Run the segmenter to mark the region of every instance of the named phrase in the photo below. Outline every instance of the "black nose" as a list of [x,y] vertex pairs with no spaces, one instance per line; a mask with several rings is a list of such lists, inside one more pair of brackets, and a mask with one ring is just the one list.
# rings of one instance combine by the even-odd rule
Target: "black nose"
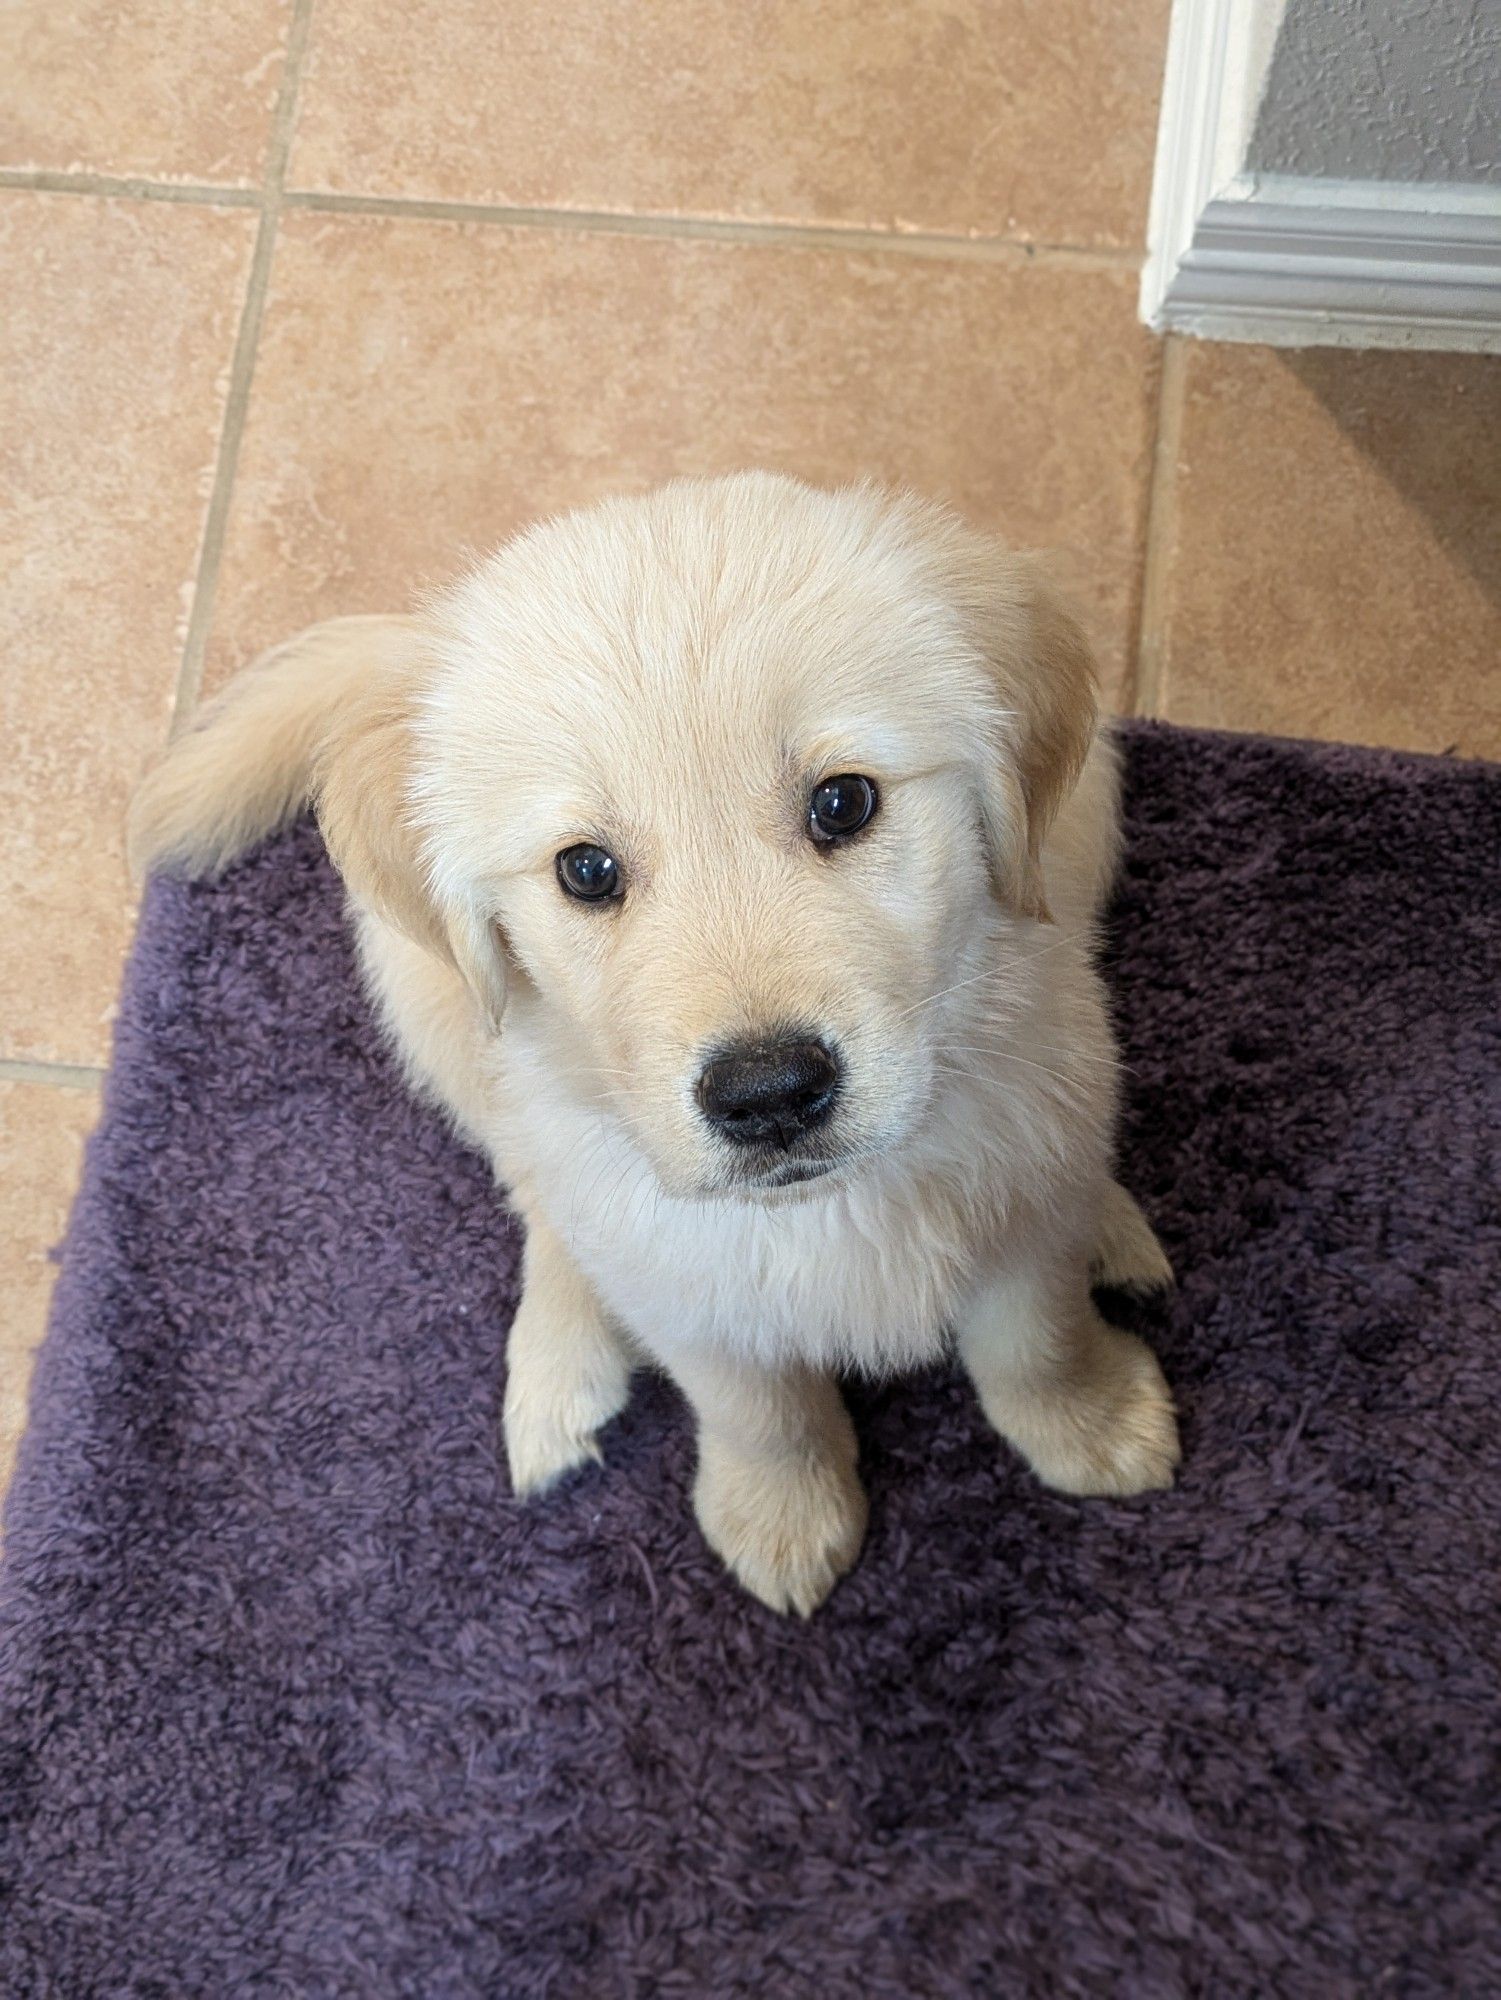
[[823,1123],[832,1109],[840,1078],[840,1065],[834,1055],[819,1042],[783,1040],[773,1044],[735,1047],[705,1066],[698,1081],[697,1096],[706,1118],[723,1136],[734,1143],[791,1146],[798,1137]]

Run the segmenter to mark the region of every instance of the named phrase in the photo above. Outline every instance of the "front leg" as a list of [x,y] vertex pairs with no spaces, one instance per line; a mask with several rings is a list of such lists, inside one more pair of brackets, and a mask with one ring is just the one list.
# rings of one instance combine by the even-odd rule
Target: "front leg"
[[1086,1260],[1082,1255],[1024,1265],[988,1279],[958,1327],[959,1352],[991,1423],[1021,1454],[1044,1483],[1068,1494],[1125,1496],[1170,1485],[1181,1453],[1171,1397],[1154,1354],[1141,1340],[1104,1322],[1089,1295]]
[[626,1404],[632,1363],[624,1342],[606,1318],[595,1294],[546,1220],[533,1210],[528,1214],[522,1296],[507,1343],[507,1381],[504,1408],[504,1436],[513,1491],[520,1497],[539,1491],[578,1465],[601,1458],[596,1434]]
[[800,1364],[773,1371],[710,1348],[674,1345],[662,1358],[694,1409],[698,1424],[698,1468],[694,1493],[695,1512],[706,1540],[746,1589],[775,1611],[810,1615],[854,1562],[864,1537],[868,1505],[856,1471],[857,1446],[849,1416],[834,1380]]

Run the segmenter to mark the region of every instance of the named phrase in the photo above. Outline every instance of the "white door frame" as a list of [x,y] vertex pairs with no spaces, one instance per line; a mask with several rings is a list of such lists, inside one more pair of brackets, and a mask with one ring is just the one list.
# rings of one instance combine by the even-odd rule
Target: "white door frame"
[[1249,172],[1244,163],[1279,9],[1260,0],[1174,0],[1141,299],[1141,316],[1154,330],[1283,345],[1389,346],[1501,353],[1501,186],[1332,179]]

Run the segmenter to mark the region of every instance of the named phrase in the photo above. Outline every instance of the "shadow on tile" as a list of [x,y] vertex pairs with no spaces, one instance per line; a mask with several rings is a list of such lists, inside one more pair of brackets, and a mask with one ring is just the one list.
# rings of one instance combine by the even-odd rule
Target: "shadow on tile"
[[1309,349],[1281,352],[1279,361],[1318,402],[1362,455],[1427,526],[1445,550],[1467,572],[1491,602],[1501,606],[1501,358],[1477,355]]

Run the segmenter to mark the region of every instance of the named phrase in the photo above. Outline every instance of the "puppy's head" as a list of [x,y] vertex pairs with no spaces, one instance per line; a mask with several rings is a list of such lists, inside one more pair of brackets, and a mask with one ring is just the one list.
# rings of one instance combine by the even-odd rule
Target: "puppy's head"
[[1094,724],[1093,679],[1085,643],[1028,562],[1003,553],[937,509],[863,489],[826,494],[780,477],[752,475],[673,486],[547,523],[520,536],[433,605],[408,684],[355,715],[325,760],[321,813],[336,860],[398,924],[457,963],[496,1028],[511,994],[566,1077],[614,1106],[670,1191],[760,1196],[856,1170],[912,1135],[932,1097],[939,1058],[932,1003],[978,969],[1000,923],[1046,921],[1041,838],[1086,754]]

